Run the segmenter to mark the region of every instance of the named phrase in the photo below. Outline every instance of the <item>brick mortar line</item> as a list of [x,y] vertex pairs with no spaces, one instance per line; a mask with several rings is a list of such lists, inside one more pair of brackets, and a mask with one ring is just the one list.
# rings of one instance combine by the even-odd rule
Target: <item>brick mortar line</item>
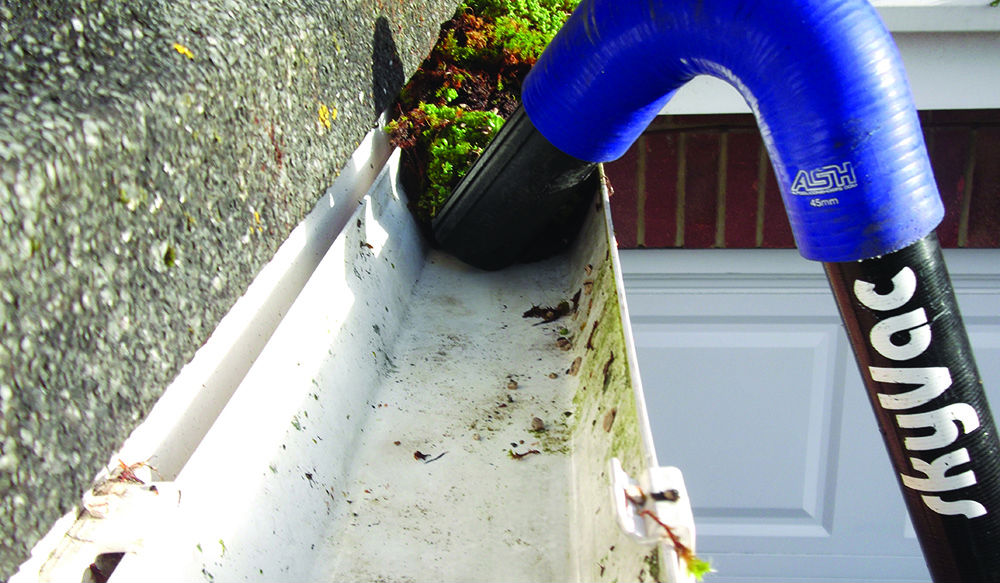
[[717,199],[715,234],[714,246],[718,248],[726,248],[725,236],[726,222],[726,205],[728,161],[728,133],[722,133],[720,137],[716,195]]
[[968,233],[971,208],[971,201],[974,184],[975,164],[977,152],[977,144],[979,132],[977,128],[969,132],[969,143],[967,151],[967,157],[964,172],[964,183],[958,229],[957,242],[959,248],[968,246]]
[[676,206],[676,224],[675,247],[681,248],[684,244],[684,231],[686,196],[686,171],[687,167],[686,158],[686,134],[682,132],[678,134],[678,141],[677,145],[678,151],[677,157],[678,161],[678,165],[676,189],[677,193]]
[[765,225],[764,216],[767,175],[769,160],[764,143],[760,142],[758,148],[759,148],[757,181],[757,210],[756,221],[755,246],[759,248],[763,246],[764,229]]
[[645,223],[646,189],[646,166],[647,160],[646,143],[646,139],[645,135],[641,135],[638,140],[636,145],[637,149],[636,180],[636,246],[641,247],[645,246],[645,233],[646,227]]

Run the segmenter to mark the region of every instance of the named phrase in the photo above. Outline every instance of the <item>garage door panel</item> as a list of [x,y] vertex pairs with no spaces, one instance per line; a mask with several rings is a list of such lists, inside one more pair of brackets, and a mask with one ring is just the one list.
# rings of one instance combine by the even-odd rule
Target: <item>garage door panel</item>
[[829,551],[860,558],[883,555],[908,557],[924,569],[925,577],[929,579],[899,490],[898,482],[855,362],[852,355],[848,362],[851,368],[845,380],[843,423],[836,500],[836,523],[837,537]]
[[[731,323],[715,319],[703,325],[665,323],[632,318],[644,378],[657,379],[655,384],[646,383],[647,406],[656,428],[656,447],[661,453],[661,462],[697,470],[685,472],[689,488],[700,494],[693,502],[701,536],[828,536],[831,525],[834,469],[839,426],[831,423],[830,410],[841,407],[838,385],[834,382],[838,360],[839,330],[828,323],[809,322],[763,327],[757,324]],[[700,441],[697,448],[675,447],[694,437]],[[763,395],[760,384],[770,385]]]
[[766,582],[805,583],[844,581],[870,581],[921,582],[930,580],[925,567],[911,558],[891,556],[868,556],[862,561],[852,561],[850,566],[843,566],[844,557],[838,561],[824,554],[769,555],[754,553],[720,553],[712,556],[712,566],[718,572],[705,577],[705,583],[722,582],[729,583],[752,582],[761,583]]
[[[984,381],[996,379],[1000,380],[1000,324],[995,317],[973,316],[965,315],[963,310],[963,317],[972,346],[977,366]],[[992,407],[1000,407],[1000,386],[995,382],[986,382],[984,386],[987,394],[987,398]],[[996,311],[1000,313],[1000,305],[994,303]],[[997,417],[997,411],[993,410],[994,416]]]
[[[718,571],[708,581],[928,581],[929,576],[899,491],[899,487],[821,266],[800,259],[795,251],[729,250],[721,251],[626,252],[622,254],[628,302],[654,439],[661,463],[682,467],[692,499],[698,530],[698,552],[710,558]],[[990,403],[1000,404],[1000,252],[945,253]]]

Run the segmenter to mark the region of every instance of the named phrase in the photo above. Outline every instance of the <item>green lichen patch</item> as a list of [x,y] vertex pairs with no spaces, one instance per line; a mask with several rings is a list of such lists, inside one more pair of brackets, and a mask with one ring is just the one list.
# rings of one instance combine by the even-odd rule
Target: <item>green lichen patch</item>
[[165,249],[163,255],[163,262],[166,268],[170,268],[175,267],[177,260],[177,252],[174,246],[168,244]]

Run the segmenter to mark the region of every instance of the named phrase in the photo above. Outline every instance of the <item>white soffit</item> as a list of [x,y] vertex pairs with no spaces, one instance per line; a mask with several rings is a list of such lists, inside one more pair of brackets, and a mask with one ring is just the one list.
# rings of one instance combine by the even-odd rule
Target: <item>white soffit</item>
[[[1000,53],[1000,7],[989,7],[989,0],[872,0],[873,4],[892,33],[902,56],[917,108],[922,110],[941,109],[985,109],[1000,108],[1000,77],[996,73],[996,60]],[[750,109],[737,91],[727,83],[709,76],[699,76],[681,88],[660,114],[703,114],[750,113]]]

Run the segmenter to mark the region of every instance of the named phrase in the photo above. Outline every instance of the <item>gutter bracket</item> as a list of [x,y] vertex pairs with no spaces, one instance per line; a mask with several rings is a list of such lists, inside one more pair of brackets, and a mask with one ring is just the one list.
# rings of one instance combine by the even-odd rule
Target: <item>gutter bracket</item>
[[639,544],[651,546],[661,544],[661,567],[665,567],[665,581],[695,581],[694,577],[688,573],[685,562],[680,560],[676,542],[684,546],[692,554],[695,549],[695,528],[692,509],[681,470],[673,466],[648,468],[637,481],[624,471],[619,458],[612,458],[610,462],[611,490],[612,502],[618,524],[624,533]]
[[141,549],[147,535],[167,527],[176,518],[181,498],[181,492],[176,483],[171,481],[118,481],[102,473],[102,477],[83,494],[81,502],[83,508],[42,565],[37,574],[39,581],[78,580],[83,572],[92,572],[102,555],[135,552]]

